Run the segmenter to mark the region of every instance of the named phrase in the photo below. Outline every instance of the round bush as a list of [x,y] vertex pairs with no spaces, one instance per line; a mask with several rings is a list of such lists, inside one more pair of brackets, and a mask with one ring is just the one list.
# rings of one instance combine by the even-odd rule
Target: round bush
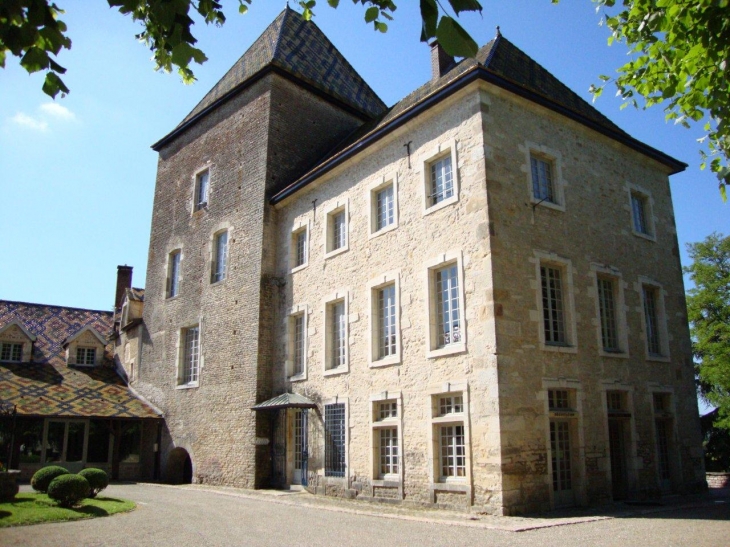
[[31,480],[31,485],[34,490],[45,494],[51,481],[58,477],[70,473],[65,468],[58,466],[48,466],[37,471],[33,476]]
[[67,474],[56,477],[48,487],[48,497],[58,502],[61,507],[69,508],[77,505],[80,501],[89,496],[91,489],[87,480],[82,476],[74,474]]
[[91,491],[89,495],[90,498],[94,498],[100,492],[108,486],[109,482],[108,476],[106,472],[97,468],[86,468],[79,472],[79,475],[85,478],[89,483]]

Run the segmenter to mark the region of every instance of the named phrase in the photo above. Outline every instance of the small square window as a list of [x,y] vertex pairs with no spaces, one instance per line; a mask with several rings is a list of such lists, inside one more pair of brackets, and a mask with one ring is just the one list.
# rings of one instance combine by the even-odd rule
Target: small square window
[[0,361],[13,362],[21,362],[22,358],[23,343],[9,343],[3,342],[0,346]]
[[423,213],[430,214],[458,201],[459,191],[459,183],[456,154],[457,143],[453,140],[440,145],[433,151],[433,155],[424,161],[422,178],[424,194]]
[[625,401],[626,397],[624,392],[618,391],[607,391],[606,395],[607,401],[607,410],[610,412],[622,412],[626,411],[626,403]]
[[179,291],[180,274],[181,250],[175,250],[168,255],[168,268],[167,291],[167,297],[172,298],[178,295]]
[[199,210],[207,206],[209,197],[209,170],[206,169],[195,176],[195,193],[194,195],[195,211]]
[[464,409],[463,400],[463,396],[459,394],[460,395],[448,395],[439,397],[439,416],[445,416],[451,414],[463,413]]
[[397,401],[393,400],[378,403],[378,418],[380,421],[398,417],[398,412]]
[[548,390],[548,405],[550,410],[571,410],[570,397],[569,390],[554,389],[556,390]]
[[96,350],[95,348],[90,348],[78,347],[76,353],[76,365],[92,366],[95,364]]
[[178,382],[178,386],[194,386],[198,384],[200,367],[200,337],[199,326],[195,325],[181,330],[180,337],[180,341],[182,345],[180,367]]
[[226,278],[228,255],[228,231],[223,231],[214,235],[213,250],[213,259],[211,267],[211,283],[214,283],[222,281]]

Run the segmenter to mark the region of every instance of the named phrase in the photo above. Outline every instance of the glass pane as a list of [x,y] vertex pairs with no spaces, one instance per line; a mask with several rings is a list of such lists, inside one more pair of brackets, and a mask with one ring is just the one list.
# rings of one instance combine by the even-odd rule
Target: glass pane
[[98,420],[91,420],[89,430],[89,439],[87,453],[87,462],[92,463],[108,463],[109,459],[110,429],[109,422]]
[[81,462],[83,459],[83,453],[85,434],[85,422],[75,422],[68,422],[68,435],[66,455],[66,462]]
[[66,423],[64,422],[49,422],[45,462],[57,462],[62,460],[63,446]]
[[40,463],[41,459],[43,428],[43,419],[30,419],[28,420],[19,420],[16,432],[16,442],[20,444],[20,463]]
[[124,429],[121,437],[119,453],[119,459],[121,463],[139,463],[140,459],[141,431],[141,423],[139,422],[125,428]]

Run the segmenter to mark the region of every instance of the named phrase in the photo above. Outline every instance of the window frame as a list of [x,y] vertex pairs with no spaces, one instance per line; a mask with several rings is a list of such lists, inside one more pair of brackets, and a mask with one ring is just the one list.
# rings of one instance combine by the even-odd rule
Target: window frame
[[[460,353],[467,351],[467,337],[468,323],[466,319],[466,312],[464,286],[463,255],[461,251],[448,251],[426,262],[425,267],[426,278],[425,282],[427,314],[426,334],[427,346],[426,357],[430,359]],[[460,340],[443,346],[438,346],[438,331],[439,333],[436,286],[436,273],[455,264],[457,270]]]
[[[368,190],[368,200],[370,216],[369,223],[370,227],[368,235],[369,239],[380,236],[397,228],[399,224],[398,203],[398,177],[396,172],[394,174],[381,177],[369,185]],[[389,187],[392,187],[393,197],[392,195],[393,205],[393,223],[378,229],[378,194]]]
[[[628,183],[626,185],[629,202],[628,207],[630,216],[631,230],[633,235],[649,241],[656,242],[656,225],[654,217],[653,204],[653,199],[651,193],[644,188],[634,184]],[[634,202],[634,198],[638,198],[642,203],[646,232],[637,230]]]
[[[211,166],[209,165],[196,171],[193,176],[193,213],[203,210],[207,210],[210,202],[211,190],[211,183],[212,179],[211,174]],[[200,201],[200,194],[201,182],[204,175],[207,175],[205,201]]]
[[[422,214],[425,216],[431,214],[448,206],[458,202],[460,197],[460,182],[458,166],[457,147],[457,141],[453,138],[437,145],[430,150],[421,165],[421,171],[423,202],[423,209]],[[431,171],[431,166],[447,157],[451,159],[452,188],[452,195],[436,203],[431,203],[433,181]]]
[[[349,216],[349,200],[338,200],[329,205],[325,210],[324,239],[325,259],[331,258],[349,250],[349,231],[350,227]],[[334,242],[335,228],[334,223],[335,217],[342,213],[344,216],[344,244],[336,248],[333,247]]]
[[[548,253],[540,251],[534,251],[536,268],[535,273],[535,281],[537,312],[538,339],[542,350],[570,353],[576,353],[578,348],[577,332],[574,296],[574,290],[572,266],[572,262],[568,259],[563,258],[554,253]],[[564,343],[556,343],[546,342],[542,284],[542,274],[541,270],[543,266],[555,268],[561,272],[561,281],[563,320],[566,339]]]
[[[75,360],[74,364],[77,366],[87,366],[91,367],[96,366],[98,361],[97,348],[83,345],[77,345],[75,349],[76,351]],[[84,355],[83,362],[79,362],[79,357],[82,353]],[[92,357],[91,362],[87,362],[90,354]]]
[[[669,334],[664,290],[661,284],[647,277],[639,277],[638,287],[637,287],[640,299],[640,310],[643,342],[644,341],[645,359],[649,361],[670,362],[670,355]],[[649,340],[649,327],[647,324],[646,292],[647,287],[651,289],[655,296],[655,311],[656,331],[660,353],[655,353],[650,351]]]
[[[307,267],[309,263],[310,249],[310,225],[309,220],[296,222],[291,230],[289,254],[290,273],[294,273]],[[304,260],[300,263],[298,263],[298,243],[300,234],[304,234],[305,241],[304,246]]]
[[[399,491],[399,497],[402,497],[403,459],[402,414],[402,395],[400,391],[387,390],[380,393],[372,394],[369,399],[370,409],[371,440],[372,444],[371,457],[372,484],[376,487],[397,487]],[[380,432],[384,429],[395,430],[397,437],[397,461],[398,469],[396,473],[382,473],[382,448]],[[396,411],[396,416],[381,417],[380,406],[385,405],[395,405]]]
[[[623,279],[621,274],[616,268],[591,263],[591,269],[593,273],[595,298],[597,345],[599,355],[603,357],[616,358],[629,358],[628,327],[626,317],[626,310]],[[611,281],[613,288],[614,310],[618,348],[614,351],[608,350],[603,345],[603,320],[601,310],[601,294],[599,284],[601,279]]]
[[[471,470],[471,444],[469,410],[470,399],[468,383],[464,380],[460,381],[450,381],[438,386],[433,386],[427,390],[428,400],[428,414],[430,418],[429,431],[430,440],[429,445],[429,456],[431,460],[430,473],[432,502],[435,501],[434,490],[451,490],[466,493],[468,498],[471,492],[472,475]],[[463,443],[464,476],[443,476],[442,428],[455,426],[463,427],[464,445]],[[454,412],[443,415],[440,414],[440,399],[446,397],[458,397],[462,399],[462,412]]]
[[[349,344],[349,291],[345,290],[341,290],[330,295],[325,299],[324,306],[324,327],[323,376],[329,376],[341,374],[349,372],[350,349]],[[333,345],[334,319],[332,315],[334,306],[343,304],[344,326],[344,363],[334,367],[330,366],[333,361]]]
[[[2,340],[0,343],[0,362],[14,363],[18,363],[23,362],[24,347],[24,343],[22,342],[7,340]],[[8,359],[2,358],[2,354],[5,350],[5,346],[9,346],[8,353]],[[20,355],[18,359],[13,358],[16,353],[18,347],[20,348],[19,353]]]
[[[527,188],[530,202],[534,207],[540,206],[558,211],[565,212],[565,183],[562,173],[562,154],[558,151],[549,147],[528,141],[523,145],[525,154],[525,161],[524,168],[526,175]],[[549,201],[535,196],[534,189],[534,184],[532,174],[532,158],[546,162],[551,166],[552,182],[552,188],[554,201]]]
[[[181,272],[183,268],[181,268],[183,256],[181,246],[169,252],[167,256],[167,272],[165,298],[167,300],[177,298],[180,293],[180,286],[182,278]],[[176,282],[173,284],[173,277],[175,261],[175,257],[177,257],[177,269],[175,279]],[[173,285],[175,289],[175,293],[172,294]]]
[[[201,373],[203,366],[202,337],[202,330],[200,327],[200,322],[179,329],[178,338],[178,360],[176,384],[176,389],[186,389],[199,387],[200,383]],[[187,352],[187,333],[193,329],[197,329],[197,344],[196,348],[197,354],[197,360],[195,366],[195,379],[190,379],[186,381],[186,372],[188,355]]]
[[[324,476],[329,481],[348,481],[349,467],[349,406],[347,398],[337,396],[337,397],[323,401],[322,405],[323,433],[322,437],[324,445],[322,450]],[[327,467],[328,463],[327,452],[328,441],[327,440],[327,406],[342,405],[344,413],[343,437],[344,469],[341,475],[336,475],[328,474]]]
[[[400,283],[400,271],[392,271],[384,274],[367,282],[370,303],[369,326],[370,351],[369,356],[369,367],[374,368],[399,364],[401,360]],[[379,292],[385,288],[394,286],[395,314],[395,352],[385,357],[380,357],[381,327],[380,321]]]
[[[307,364],[308,360],[307,355],[309,348],[308,329],[309,311],[307,305],[302,304],[291,307],[287,318],[287,340],[286,379],[291,382],[307,380]],[[301,371],[297,373],[296,370],[296,322],[300,317],[303,322],[303,341]]]
[[[211,237],[210,272],[210,284],[215,285],[223,283],[228,278],[228,268],[230,261],[230,242],[231,244],[230,230],[226,228],[214,232]],[[225,252],[223,258],[224,265],[221,271],[220,267],[220,256],[221,240],[225,235]]]

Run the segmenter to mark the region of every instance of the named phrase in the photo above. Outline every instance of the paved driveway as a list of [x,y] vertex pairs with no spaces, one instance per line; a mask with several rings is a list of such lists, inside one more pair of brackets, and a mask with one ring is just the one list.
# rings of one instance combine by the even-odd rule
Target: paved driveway
[[301,494],[278,495],[227,490],[214,490],[196,487],[169,487],[150,485],[113,485],[103,494],[135,500],[139,507],[130,513],[83,521],[0,529],[0,547],[22,546],[173,546],[177,547],[224,546],[325,546],[350,547],[415,545],[419,547],[471,545],[500,546],[661,546],[725,547],[730,545],[730,503],[720,499],[695,502],[692,506],[647,513],[645,509],[619,518],[595,517],[528,519],[473,517],[446,512],[411,511],[379,505],[338,501]]

